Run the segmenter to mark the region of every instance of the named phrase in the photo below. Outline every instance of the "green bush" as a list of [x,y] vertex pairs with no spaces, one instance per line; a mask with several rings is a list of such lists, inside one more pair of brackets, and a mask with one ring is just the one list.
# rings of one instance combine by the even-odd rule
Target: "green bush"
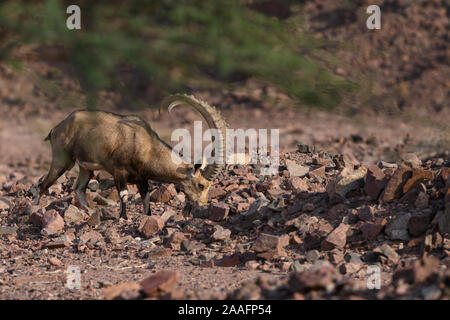
[[[88,95],[91,107],[95,105],[96,94],[102,89],[116,89],[132,92],[129,78],[123,76],[129,74],[137,81],[151,86],[158,92],[165,94],[188,89],[192,83],[197,87],[207,88],[216,85],[229,85],[246,78],[254,78],[277,86],[302,104],[325,107],[332,107],[339,103],[341,94],[352,87],[350,83],[328,72],[311,58],[307,58],[305,54],[314,52],[316,45],[312,38],[300,30],[301,22],[295,17],[281,21],[250,9],[236,0],[218,1],[191,0],[175,0],[157,1],[151,0],[109,1],[28,1],[6,0],[0,6],[0,60],[11,60],[11,50],[18,46],[31,43],[43,46],[56,46],[61,47],[85,91]],[[82,8],[82,30],[68,30],[65,24],[68,16],[65,11],[67,6],[76,3]]]

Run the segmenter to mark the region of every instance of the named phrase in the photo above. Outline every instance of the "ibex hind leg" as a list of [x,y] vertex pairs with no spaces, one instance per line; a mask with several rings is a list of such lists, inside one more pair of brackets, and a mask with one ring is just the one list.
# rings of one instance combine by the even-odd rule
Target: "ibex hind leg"
[[90,206],[89,205],[86,198],[86,189],[88,185],[89,181],[90,181],[94,174],[93,171],[91,171],[80,166],[80,169],[79,174],[75,188],[75,193],[78,198],[79,201],[81,206],[88,208]]
[[73,167],[74,163],[68,155],[61,155],[56,158],[54,157],[49,171],[47,175],[43,181],[37,186],[39,190],[34,202],[35,205],[38,205],[43,194],[45,194],[49,187],[53,185],[58,178],[66,171],[71,169]]

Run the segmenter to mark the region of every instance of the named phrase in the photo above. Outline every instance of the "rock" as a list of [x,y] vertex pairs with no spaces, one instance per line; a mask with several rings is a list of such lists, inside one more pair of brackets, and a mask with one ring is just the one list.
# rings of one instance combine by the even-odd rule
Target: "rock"
[[151,215],[153,216],[147,216],[142,219],[138,228],[139,232],[146,238],[149,238],[153,236],[163,229],[164,225],[164,222],[161,216],[155,215]]
[[411,218],[411,213],[399,212],[399,214],[388,223],[385,228],[385,232],[391,240],[401,240],[405,241],[409,240],[408,229],[407,231],[409,219]]
[[225,241],[229,239],[231,234],[231,232],[229,229],[225,229],[219,226],[216,226],[216,231],[212,234],[212,238],[217,241]]
[[320,258],[320,254],[318,250],[311,250],[306,253],[306,259],[308,262],[315,263]]
[[141,287],[139,284],[132,282],[123,283],[119,284],[103,289],[103,295],[105,300],[122,300],[137,299],[140,295],[140,291]]
[[10,235],[15,234],[18,228],[17,227],[1,226],[0,227],[0,236],[3,235]]
[[289,243],[289,237],[280,237],[268,234],[262,233],[253,244],[252,248],[255,252],[259,253],[258,257],[269,260],[282,256],[287,255],[283,248]]
[[63,248],[68,247],[70,246],[71,242],[66,239],[58,239],[51,241],[52,242],[46,244],[46,248],[51,249]]
[[450,236],[450,205],[447,205],[445,213],[443,214],[442,215],[438,221],[439,232],[443,235],[445,234],[449,234]]
[[121,239],[118,233],[115,229],[111,228],[110,228],[106,230],[105,234],[105,238],[106,242],[113,244],[117,244],[121,242]]
[[430,221],[430,216],[431,215],[422,213],[423,214],[416,214],[412,216],[411,217],[408,222],[408,230],[410,235],[414,237],[417,237],[425,233],[428,228]]
[[102,197],[100,194],[95,194],[94,198],[93,199],[94,202],[101,206],[114,206],[116,205],[116,201]]
[[[395,250],[387,244],[385,243],[379,248],[381,252],[384,256],[385,256],[393,263],[397,263],[399,260],[399,256]],[[374,252],[377,252],[375,248]]]
[[425,301],[426,300],[438,300],[441,296],[441,289],[436,285],[431,285],[421,289],[421,294]]
[[433,256],[424,255],[421,260],[414,260],[411,264],[404,267],[401,267],[396,270],[393,275],[393,280],[396,284],[401,279],[407,283],[422,283],[426,281],[430,276],[438,272],[440,263],[440,260]]
[[251,204],[249,210],[245,212],[243,212],[240,214],[244,217],[246,221],[251,221],[257,218],[264,208],[268,206],[271,203],[266,199],[265,199],[261,197]]
[[325,172],[326,166],[322,166],[309,172],[308,175],[310,178],[319,180],[320,182],[321,180],[321,179],[325,177]]
[[416,154],[412,153],[406,153],[401,156],[401,158],[403,162],[404,163],[412,168],[417,168],[421,166],[422,162],[417,156]]
[[63,219],[62,218],[56,211],[57,210],[48,210],[50,211],[46,211],[43,215],[42,224],[43,232],[45,235],[49,235],[57,233],[62,230],[63,230],[65,224]]
[[84,244],[86,244],[89,242],[94,245],[96,243],[103,240],[103,236],[98,232],[94,230],[91,230],[84,233],[80,236],[80,242]]
[[0,197],[0,211],[9,211],[10,207],[11,207],[11,203],[7,199]]
[[314,153],[316,149],[314,145],[298,144],[297,147],[297,152],[302,153]]
[[233,253],[235,254],[224,256],[222,259],[215,261],[215,265],[222,267],[233,267],[238,265],[241,263],[240,256],[238,253]]
[[412,170],[412,174],[411,178],[407,180],[403,187],[403,193],[406,193],[412,189],[416,187],[421,183],[425,182],[434,178],[434,174],[433,171],[426,170],[418,168],[416,168]]
[[339,272],[344,275],[350,275],[358,272],[362,268],[361,264],[353,262],[349,262],[345,263],[341,263],[339,266]]
[[224,220],[228,217],[229,211],[230,209],[228,205],[223,202],[218,202],[220,203],[214,203],[210,204],[206,212],[206,217],[214,221],[220,221]]
[[292,292],[301,292],[305,293],[311,290],[320,290],[331,289],[333,285],[334,272],[335,272],[333,267],[325,266],[316,270],[310,270],[302,272],[293,272],[290,276],[288,283],[289,287]]
[[147,297],[152,297],[163,294],[168,293],[174,290],[177,284],[180,279],[180,274],[176,272],[165,270],[159,272],[141,281],[140,285],[141,287],[141,291],[145,293]]
[[153,258],[168,257],[172,255],[172,250],[169,248],[155,248],[153,249],[147,253],[147,258],[151,259]]
[[322,242],[321,245],[323,250],[331,250],[335,248],[335,247],[339,248],[343,248],[345,246],[346,242],[346,234],[350,227],[350,226],[344,223],[341,223],[338,227],[331,232]]
[[419,209],[424,209],[428,207],[429,205],[429,197],[427,193],[425,192],[420,192],[417,197],[414,203],[415,207]]
[[120,213],[117,211],[113,211],[109,210],[106,208],[101,208],[101,219],[104,220],[118,220],[120,217]]
[[259,267],[259,263],[257,261],[253,260],[250,260],[245,263],[245,265],[246,269],[251,270],[255,270]]
[[84,220],[85,216],[83,212],[76,207],[72,205],[69,205],[69,206],[64,213],[64,221],[68,224],[75,224],[80,222]]
[[90,182],[89,183],[87,187],[88,189],[94,192],[100,189],[100,185],[98,181],[97,180],[93,180]]
[[375,218],[374,214],[375,212],[375,208],[371,206],[366,206],[359,209],[358,208],[357,214],[358,218],[363,221],[373,221]]
[[288,190],[291,190],[295,192],[299,192],[308,191],[308,186],[306,182],[301,178],[297,176],[293,176],[288,179],[286,186]]
[[165,185],[166,184],[162,185],[151,193],[150,196],[150,200],[153,202],[160,202],[164,203],[169,202],[176,194],[177,196],[177,192],[173,184]]
[[336,181],[335,189],[335,193],[341,197],[341,198],[345,198],[346,194],[351,191],[357,189],[362,186],[363,186],[364,182],[364,177],[366,176],[367,170],[365,167],[360,167],[359,169],[351,171],[346,168],[342,170]]
[[298,164],[291,160],[286,160],[286,165],[288,170],[291,177],[302,177],[306,175],[309,171],[310,170],[309,167],[303,166]]
[[362,233],[363,239],[369,241],[374,241],[379,234],[380,234],[387,222],[388,221],[384,218],[377,218],[374,223],[370,222],[365,223],[361,226],[360,230]]
[[387,183],[387,180],[383,171],[379,167],[375,165],[367,166],[367,173],[365,181],[364,190],[367,195],[369,195],[372,200],[377,200]]
[[352,251],[347,251],[344,256],[344,261],[354,263],[361,264],[363,263],[360,257],[360,255]]
[[162,213],[161,217],[164,223],[166,223],[173,217],[177,215],[177,212],[170,207],[166,207],[163,214]]
[[92,227],[96,227],[96,226],[100,225],[101,221],[101,211],[98,209],[96,209],[89,218],[87,222],[88,225]]
[[186,237],[182,232],[176,231],[169,236],[164,239],[164,244],[174,250],[180,250],[180,243],[188,239]]
[[211,199],[215,199],[220,197],[226,194],[227,193],[223,188],[217,187],[211,187],[208,192],[208,197]]
[[58,258],[54,257],[49,257],[48,261],[49,263],[50,264],[54,266],[58,267],[62,266],[62,263]]
[[405,165],[402,164],[394,173],[388,182],[384,191],[380,198],[382,202],[387,202],[401,197],[403,193],[403,186],[405,185],[406,181],[410,179],[412,175],[411,169]]

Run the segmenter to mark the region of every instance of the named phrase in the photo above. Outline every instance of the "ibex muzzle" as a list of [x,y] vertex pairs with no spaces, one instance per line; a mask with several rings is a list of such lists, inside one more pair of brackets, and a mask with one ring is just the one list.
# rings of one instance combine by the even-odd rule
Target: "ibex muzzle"
[[[52,162],[50,170],[44,180],[38,184],[39,192],[34,203],[39,203],[41,197],[56,180],[66,171],[71,169],[76,162],[80,167],[79,174],[75,187],[75,191],[81,205],[88,207],[86,199],[86,189],[94,170],[105,170],[113,176],[115,184],[120,196],[120,216],[126,218],[127,183],[136,184],[143,201],[145,215],[150,213],[148,180],[172,183],[179,183],[187,198],[184,214],[189,214],[193,203],[203,206],[207,205],[209,189],[216,177],[223,168],[223,163],[216,163],[204,165],[195,165],[183,163],[180,158],[177,165],[173,160],[172,148],[157,135],[146,121],[137,116],[124,116],[102,111],[76,111],[71,114],[59,124],[51,130],[46,140],[50,140],[52,148]],[[211,128],[219,130],[220,134],[220,146],[225,150],[225,140],[226,124],[216,109],[205,102],[198,100],[192,96],[178,94],[170,96],[161,103],[170,110],[178,105],[187,105],[198,111],[203,117]]]

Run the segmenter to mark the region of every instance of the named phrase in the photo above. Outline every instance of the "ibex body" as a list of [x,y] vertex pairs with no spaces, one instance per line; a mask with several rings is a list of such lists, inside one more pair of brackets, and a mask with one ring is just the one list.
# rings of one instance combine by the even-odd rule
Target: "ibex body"
[[[45,178],[39,185],[39,193],[36,198],[36,203],[39,203],[40,198],[46,191],[65,171],[70,170],[76,162],[80,168],[75,190],[81,205],[88,206],[86,199],[86,189],[94,170],[105,170],[113,176],[115,184],[120,196],[120,215],[126,219],[127,183],[136,184],[143,201],[145,214],[150,214],[148,180],[176,183],[180,184],[187,197],[184,213],[188,213],[194,202],[202,206],[207,205],[208,191],[213,181],[222,168],[222,164],[197,165],[185,164],[180,160],[178,165],[173,160],[172,148],[157,135],[146,121],[137,116],[124,116],[102,111],[76,111],[71,114],[59,124],[51,130],[46,140],[50,140],[52,147],[52,162],[50,170]],[[169,111],[174,107],[180,105],[189,105],[201,113],[210,127],[217,129],[221,132],[221,146],[223,146],[226,126],[220,115],[215,109],[204,102],[187,95],[172,95],[162,103],[169,105]]]

